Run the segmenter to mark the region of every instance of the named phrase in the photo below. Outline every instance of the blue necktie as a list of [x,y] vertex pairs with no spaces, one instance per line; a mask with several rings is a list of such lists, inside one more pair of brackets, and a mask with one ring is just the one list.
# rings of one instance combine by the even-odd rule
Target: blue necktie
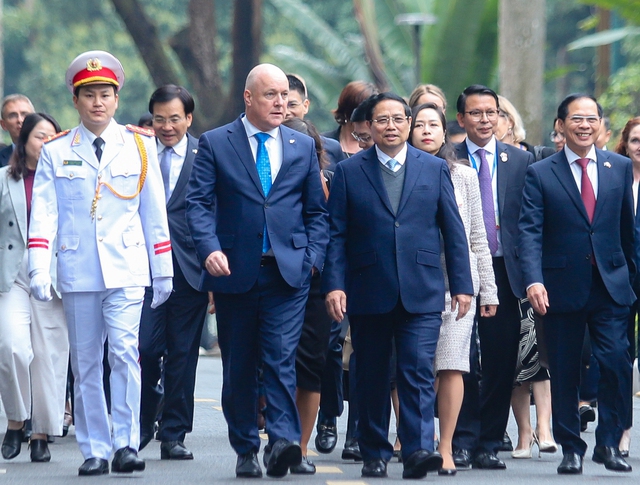
[[387,161],[387,166],[391,171],[395,172],[395,169],[398,164],[399,166],[399,162],[396,160],[392,158]]
[[[256,166],[265,198],[268,196],[272,185],[271,168],[268,152],[265,145],[266,140],[271,136],[267,133],[259,132],[254,135],[258,143],[256,155]],[[271,247],[268,235],[266,221],[266,213],[265,215],[265,223],[263,235],[263,243],[262,252],[266,254]]]
[[171,158],[173,151],[174,151],[172,147],[166,147],[163,152],[160,165],[161,173],[163,179],[165,195],[165,201],[168,202],[170,195],[170,178]]

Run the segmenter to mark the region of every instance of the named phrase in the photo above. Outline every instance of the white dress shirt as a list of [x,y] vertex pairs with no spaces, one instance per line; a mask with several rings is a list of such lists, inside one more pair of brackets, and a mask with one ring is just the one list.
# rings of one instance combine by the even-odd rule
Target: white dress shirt
[[569,163],[573,176],[578,188],[578,190],[581,194],[582,167],[575,161],[581,158],[587,158],[590,160],[587,166],[587,173],[592,185],[596,200],[598,196],[598,187],[597,164],[597,157],[594,144],[592,145],[586,157],[580,157],[566,145],[564,147],[565,155]]
[[393,158],[399,163],[394,166],[393,172],[397,172],[404,164],[406,160],[407,150],[407,143],[405,142],[404,146],[400,151],[395,157],[391,157],[380,150],[376,144],[375,147],[378,159],[382,165],[387,166],[387,162]]
[[[171,154],[169,185],[169,189],[166,195],[167,200],[169,200],[178,180],[185,160],[188,141],[188,137],[186,134],[173,148],[173,153]],[[157,143],[158,159],[160,163],[164,156],[164,150],[167,148],[158,139]]]

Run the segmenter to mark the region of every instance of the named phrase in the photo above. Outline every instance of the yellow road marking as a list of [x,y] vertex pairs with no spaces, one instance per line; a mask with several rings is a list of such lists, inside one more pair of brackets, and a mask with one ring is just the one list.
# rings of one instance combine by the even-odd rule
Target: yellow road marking
[[219,401],[215,399],[205,398],[196,398],[195,397],[194,402],[219,402]]
[[[323,473],[327,474],[332,473],[336,473],[343,474],[342,470],[338,467],[332,466],[316,466],[316,472],[321,474]],[[353,482],[349,482],[347,483],[351,483]]]
[[363,481],[327,481],[326,484],[329,485],[368,485],[367,482]]
[[220,406],[212,406],[213,409],[220,411],[222,411],[222,407]]
[[307,451],[307,455],[310,456],[320,456],[315,451],[308,449]]

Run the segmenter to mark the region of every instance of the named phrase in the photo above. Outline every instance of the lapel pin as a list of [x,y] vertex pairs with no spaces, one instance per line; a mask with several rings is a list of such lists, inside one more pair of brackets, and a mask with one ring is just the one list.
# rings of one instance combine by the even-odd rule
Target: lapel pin
[[198,150],[196,149],[192,149],[192,152],[195,154],[197,154]]
[[507,162],[508,160],[508,154],[505,152],[501,152],[500,155],[500,160],[503,162]]
[[607,161],[604,163],[604,167],[609,168],[611,168],[611,165],[609,161]]
[[295,143],[295,140],[294,139],[290,139],[289,142],[291,144]]

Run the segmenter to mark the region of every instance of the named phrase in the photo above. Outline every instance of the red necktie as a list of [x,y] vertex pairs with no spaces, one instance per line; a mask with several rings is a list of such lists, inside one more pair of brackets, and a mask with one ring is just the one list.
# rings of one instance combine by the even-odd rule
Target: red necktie
[[596,202],[595,193],[591,181],[588,176],[587,171],[587,166],[590,160],[586,158],[582,158],[575,161],[582,167],[581,188],[581,196],[590,222],[592,222],[595,210]]

